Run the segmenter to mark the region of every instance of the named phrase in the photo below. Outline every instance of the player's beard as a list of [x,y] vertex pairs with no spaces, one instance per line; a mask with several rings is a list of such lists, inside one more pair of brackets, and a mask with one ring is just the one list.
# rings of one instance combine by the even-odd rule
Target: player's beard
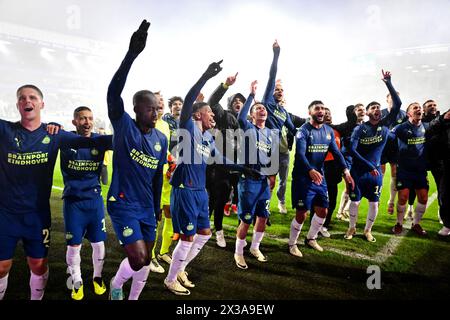
[[311,117],[313,120],[315,122],[319,124],[323,124],[324,122],[324,116],[321,117],[321,121],[316,115],[311,115]]

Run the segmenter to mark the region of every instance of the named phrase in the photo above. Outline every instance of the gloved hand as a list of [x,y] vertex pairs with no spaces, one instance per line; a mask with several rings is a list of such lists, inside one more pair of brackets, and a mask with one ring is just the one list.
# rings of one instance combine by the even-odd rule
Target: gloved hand
[[150,22],[143,20],[138,30],[134,32],[131,38],[129,48],[129,52],[134,53],[132,54],[138,55],[143,51],[146,45],[147,36],[148,34],[147,32],[150,26]]
[[168,163],[169,167],[166,173],[166,177],[169,179],[170,179],[172,175],[176,168],[176,161],[174,157],[170,154],[168,156]]
[[209,79],[217,75],[222,69],[223,68],[219,65],[224,61],[222,60],[218,61],[220,62],[214,62],[209,65],[207,69],[204,73],[203,76]]

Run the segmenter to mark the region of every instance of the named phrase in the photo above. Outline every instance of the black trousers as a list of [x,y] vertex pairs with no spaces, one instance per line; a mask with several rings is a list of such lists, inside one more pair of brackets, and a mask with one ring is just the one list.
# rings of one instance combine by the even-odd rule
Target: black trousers
[[[223,229],[223,225],[224,207],[227,202],[232,201],[232,203],[237,204],[238,195],[237,186],[239,179],[239,173],[231,173],[226,167],[219,165],[211,165],[207,167],[207,188],[209,195],[209,211],[210,217],[214,212],[214,225],[217,232]],[[230,199],[231,192],[233,189],[233,199]]]
[[[340,168],[335,160],[325,161],[324,166],[325,179],[327,186],[328,195],[329,201],[328,213],[323,226],[329,229],[329,227],[333,213],[336,207],[337,202],[338,190],[338,185],[342,179],[342,168]],[[314,214],[314,207],[311,211],[310,220]]]

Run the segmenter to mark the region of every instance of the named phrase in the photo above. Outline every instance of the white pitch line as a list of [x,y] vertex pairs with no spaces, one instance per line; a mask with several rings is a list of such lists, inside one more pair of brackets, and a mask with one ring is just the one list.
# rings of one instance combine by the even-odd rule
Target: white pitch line
[[[398,235],[392,237],[386,244],[375,256],[375,260],[381,264],[383,263],[394,254],[397,249],[403,240],[406,234],[411,228],[411,224],[409,223],[404,225],[402,233]],[[434,192],[429,198],[427,204],[427,210],[431,205],[437,198],[437,192]]]
[[52,185],[52,188],[62,191],[65,189],[57,186]]

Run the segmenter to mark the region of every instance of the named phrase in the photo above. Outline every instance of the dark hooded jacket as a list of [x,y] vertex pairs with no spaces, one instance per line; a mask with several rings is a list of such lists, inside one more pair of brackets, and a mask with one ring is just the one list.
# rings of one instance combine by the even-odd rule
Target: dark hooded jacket
[[237,115],[232,108],[232,103],[237,96],[245,103],[246,99],[242,94],[238,93],[229,97],[226,111],[219,103],[222,98],[228,89],[223,88],[223,84],[220,84],[213,93],[209,99],[208,102],[214,114],[214,119],[216,123],[216,129],[219,130],[223,137],[225,138],[222,145],[218,144],[216,138],[216,147],[223,155],[227,155],[227,152],[231,152],[228,150],[233,150],[233,159],[229,160],[237,161],[237,142],[233,137],[232,131],[225,129],[231,129],[235,130],[239,128],[237,119]]
[[429,123],[440,116],[440,112],[438,110],[437,113],[435,115],[429,114],[425,114],[422,119],[422,122],[425,123]]
[[357,119],[356,115],[354,112],[355,105],[351,105],[346,108],[346,111],[347,121],[343,123],[337,125],[331,124],[330,126],[334,129],[338,131],[341,137],[342,152],[345,153],[348,149],[349,151],[350,144],[350,140],[352,133],[354,129],[357,125]]

